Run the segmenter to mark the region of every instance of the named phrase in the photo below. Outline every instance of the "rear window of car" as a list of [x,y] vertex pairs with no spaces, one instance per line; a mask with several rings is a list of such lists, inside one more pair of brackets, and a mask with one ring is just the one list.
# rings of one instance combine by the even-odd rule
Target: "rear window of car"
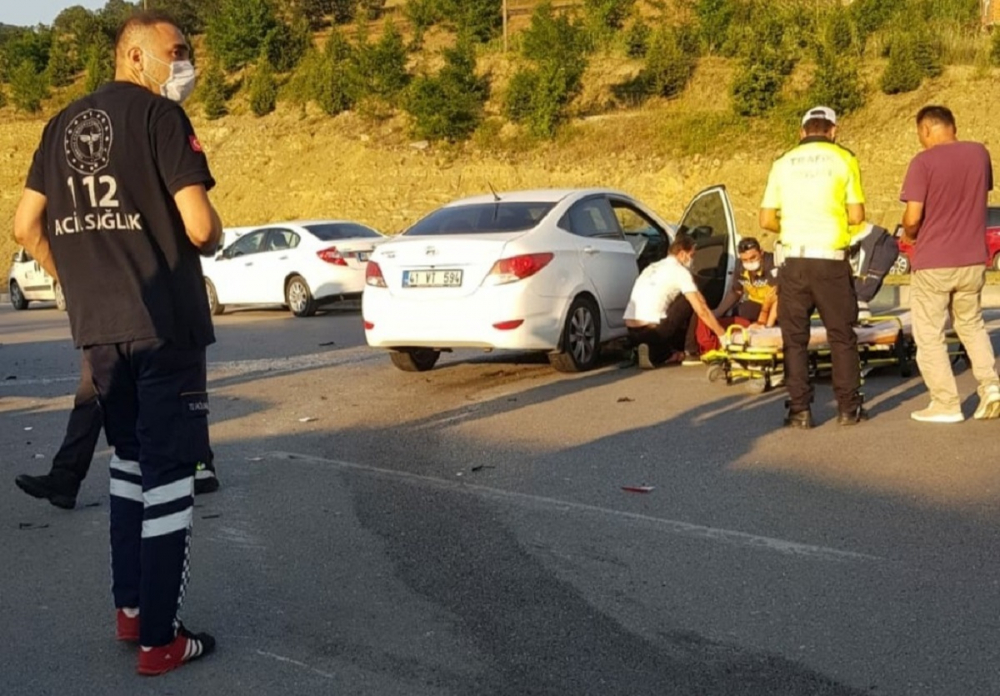
[[988,218],[987,225],[989,228],[993,228],[1000,227],[1000,208],[994,207],[988,207]]
[[473,204],[439,209],[418,222],[404,233],[408,236],[422,236],[461,234],[481,234],[526,231],[536,226],[556,204],[549,202],[499,202],[495,203]]
[[382,236],[379,233],[371,229],[359,224],[349,223],[331,223],[329,224],[318,224],[306,225],[305,228],[307,230],[321,241],[327,242],[347,239],[366,238],[378,238]]

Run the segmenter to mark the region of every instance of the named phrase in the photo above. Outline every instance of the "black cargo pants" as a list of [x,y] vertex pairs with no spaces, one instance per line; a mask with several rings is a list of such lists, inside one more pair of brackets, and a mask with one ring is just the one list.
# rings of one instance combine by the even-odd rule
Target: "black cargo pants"
[[115,451],[111,465],[111,490],[110,507],[113,591],[116,608],[140,608],[140,643],[148,648],[172,643],[179,623],[177,617],[189,574],[189,549],[196,464],[208,460],[209,448],[205,350],[201,348],[182,348],[157,340],[88,347],[84,350],[100,400],[108,441]]
[[860,383],[860,365],[856,336],[853,327],[857,320],[857,302],[850,265],[847,261],[816,259],[788,258],[780,270],[778,320],[783,340],[785,383],[789,396],[789,406],[792,413],[809,409],[815,394],[809,378],[809,360],[810,316],[817,309],[827,331],[832,361],[832,385],[840,412],[849,412],[861,406]]

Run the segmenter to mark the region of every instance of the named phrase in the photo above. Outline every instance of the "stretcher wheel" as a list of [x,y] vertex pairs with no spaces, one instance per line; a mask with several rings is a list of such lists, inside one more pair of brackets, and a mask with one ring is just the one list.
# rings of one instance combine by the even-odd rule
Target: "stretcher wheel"
[[767,379],[763,377],[754,377],[756,378],[751,378],[746,381],[744,387],[747,392],[754,395],[759,395],[765,393],[768,389],[769,384]]
[[710,383],[714,383],[726,379],[726,369],[721,365],[715,364],[717,365],[709,365],[707,372],[707,378]]
[[900,376],[905,379],[909,378],[913,376],[913,365],[911,355],[911,347],[910,342],[901,330],[898,334],[894,347],[894,356],[897,362],[899,368]]

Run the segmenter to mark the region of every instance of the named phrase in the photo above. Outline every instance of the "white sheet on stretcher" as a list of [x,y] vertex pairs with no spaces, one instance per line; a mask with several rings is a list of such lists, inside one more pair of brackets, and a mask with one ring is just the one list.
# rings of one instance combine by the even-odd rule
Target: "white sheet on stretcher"
[[[898,320],[888,320],[855,327],[859,344],[893,344],[901,327],[907,337],[912,333],[912,322],[911,313],[907,311],[899,315]],[[782,341],[780,327],[772,328],[748,329],[744,332],[735,331],[732,335],[734,344],[742,345],[746,335],[746,346],[750,348],[773,349],[782,349]],[[820,324],[814,324],[811,329],[809,349],[822,349],[829,347],[826,328]]]

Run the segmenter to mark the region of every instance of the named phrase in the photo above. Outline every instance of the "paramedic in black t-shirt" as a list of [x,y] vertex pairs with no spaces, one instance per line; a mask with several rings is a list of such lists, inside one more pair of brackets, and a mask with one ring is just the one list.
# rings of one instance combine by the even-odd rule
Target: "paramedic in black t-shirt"
[[195,84],[188,43],[174,23],[162,13],[137,13],[127,20],[115,38],[116,80],[71,104],[46,125],[15,218],[15,237],[64,288],[73,337],[92,373],[101,404],[108,442],[112,446],[110,511],[113,585],[118,639],[140,643],[138,672],[158,675],[214,650],[214,638],[186,631],[176,618],[188,577],[194,479],[197,461],[208,461],[208,440],[205,349],[215,341],[198,253],[212,253],[221,235],[221,223],[206,194],[214,184],[204,153],[180,104]]

